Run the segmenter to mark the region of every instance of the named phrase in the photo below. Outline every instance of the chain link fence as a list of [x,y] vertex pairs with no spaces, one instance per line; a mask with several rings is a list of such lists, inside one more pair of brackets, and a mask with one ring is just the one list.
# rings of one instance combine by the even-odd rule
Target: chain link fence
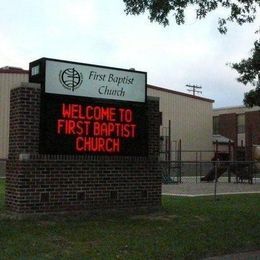
[[160,156],[160,161],[163,174],[162,178],[163,188],[163,193],[168,194],[193,196],[225,194],[254,193],[260,193],[260,162],[256,161],[235,161],[230,159],[228,154],[224,154],[221,161],[214,158],[215,151],[172,151],[171,154],[162,152]]
[[259,163],[252,161],[218,161],[214,162],[210,161],[192,161],[194,162],[186,161],[173,161],[169,162],[163,161],[161,163],[163,174],[163,183],[183,183],[187,182],[189,183],[210,182],[215,181],[215,179],[219,182],[232,183],[230,182],[244,183],[248,183],[252,184],[257,182],[260,177],[260,161]]

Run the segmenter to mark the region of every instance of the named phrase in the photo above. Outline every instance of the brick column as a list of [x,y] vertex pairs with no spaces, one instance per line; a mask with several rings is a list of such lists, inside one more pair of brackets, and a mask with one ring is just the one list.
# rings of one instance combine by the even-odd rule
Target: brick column
[[6,185],[6,206],[8,210],[19,214],[55,212],[84,211],[120,209],[126,210],[157,209],[161,207],[161,173],[158,161],[159,149],[159,129],[160,125],[159,106],[159,100],[155,98],[149,99],[147,103],[148,109],[148,157],[108,156],[60,155],[39,155],[40,91],[39,85],[29,83],[12,90],[11,95],[10,137],[9,158],[7,162]]
[[246,159],[248,160],[252,160],[252,145],[260,144],[260,111],[254,111],[252,112],[246,112],[245,115],[245,129],[246,137],[245,135],[246,141]]

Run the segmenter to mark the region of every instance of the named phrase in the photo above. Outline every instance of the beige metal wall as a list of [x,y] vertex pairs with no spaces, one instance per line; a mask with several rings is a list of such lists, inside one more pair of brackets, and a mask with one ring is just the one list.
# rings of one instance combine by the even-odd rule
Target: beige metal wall
[[[168,121],[171,120],[172,140],[182,140],[182,150],[212,150],[212,102],[209,100],[198,99],[186,94],[174,92],[170,93],[159,88],[157,89],[148,87],[147,92],[148,96],[160,97],[160,111],[163,112],[163,124],[161,128],[161,135],[165,135],[162,132],[167,130],[163,127],[168,127]],[[28,74],[22,73],[0,73],[0,159],[6,159],[8,155],[9,135],[9,114],[10,90],[18,86],[23,82],[28,82]],[[195,160],[195,153],[183,157],[184,160]],[[208,159],[211,155],[208,157],[204,154],[202,159]]]
[[[181,93],[161,91],[161,89],[157,90],[148,86],[148,96],[156,96],[160,98],[160,110],[163,114],[162,117],[163,126],[161,128],[161,136],[166,129],[163,128],[168,126],[168,121],[171,120],[171,135],[173,140],[182,140],[182,150],[212,150],[212,101],[194,98],[190,95],[184,95]],[[183,152],[182,160],[195,160],[196,153],[187,153]],[[212,155],[211,153],[203,153],[203,160],[207,160],[211,159]]]
[[9,135],[9,113],[10,103],[9,105],[10,99],[10,90],[20,85],[21,82],[28,82],[28,74],[24,73],[5,73],[0,72],[0,159],[5,159],[8,157]]

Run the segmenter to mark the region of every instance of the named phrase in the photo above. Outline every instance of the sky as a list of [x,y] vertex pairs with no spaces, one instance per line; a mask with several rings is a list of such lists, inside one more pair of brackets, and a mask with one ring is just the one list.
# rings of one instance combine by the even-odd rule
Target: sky
[[43,0],[39,1],[31,0],[13,0],[11,1],[2,1],[0,8],[0,67],[7,66],[21,67],[25,69],[29,69],[29,62],[44,57],[129,69],[130,68],[147,72],[149,84],[172,90],[188,93],[186,84],[202,86],[202,92],[199,96],[215,100],[213,108],[232,106],[238,106],[243,104],[244,93],[250,90],[253,86],[246,86],[236,81],[238,74],[227,65],[227,63],[238,62],[243,58],[248,58],[254,42],[257,38],[255,32],[260,26],[260,15],[254,23],[241,26],[234,24],[228,24],[228,31],[226,35],[221,35],[216,28],[219,15],[225,15],[225,11],[218,10],[202,20],[196,20],[191,8],[187,9],[186,24],[179,26],[174,23],[174,19],[170,17],[170,25],[166,27],[149,21],[147,14],[137,16],[125,15],[123,0]]

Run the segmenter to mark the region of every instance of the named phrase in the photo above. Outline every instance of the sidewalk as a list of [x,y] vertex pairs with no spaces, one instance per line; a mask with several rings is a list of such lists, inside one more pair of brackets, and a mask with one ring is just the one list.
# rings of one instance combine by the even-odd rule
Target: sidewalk
[[[214,193],[214,183],[193,183],[183,182],[185,183],[177,184],[172,184],[162,185],[162,195],[184,196],[191,197],[200,196],[213,195]],[[238,183],[224,183],[218,182],[217,185],[217,195],[234,194],[241,194],[260,193],[260,183],[253,184],[243,183],[244,184]]]
[[203,260],[260,260],[260,250],[258,250],[256,251],[248,252],[233,254],[221,256],[218,256],[206,258]]

